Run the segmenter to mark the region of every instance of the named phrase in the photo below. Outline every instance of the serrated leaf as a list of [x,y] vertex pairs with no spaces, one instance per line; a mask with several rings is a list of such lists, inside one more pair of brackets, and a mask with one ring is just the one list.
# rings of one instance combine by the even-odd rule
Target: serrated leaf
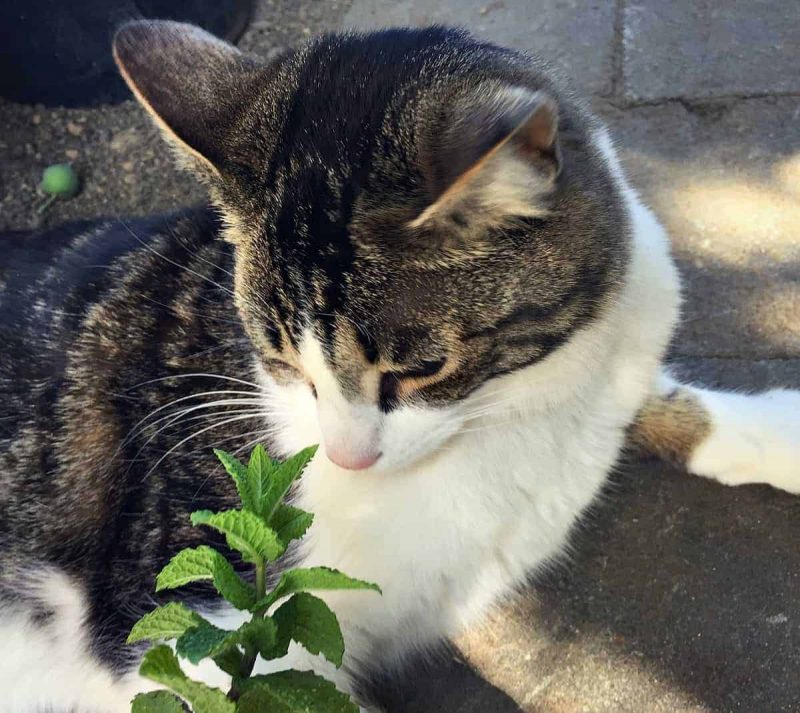
[[[243,681],[241,685],[245,692],[262,691],[260,701],[280,701],[286,708],[274,708],[282,712],[287,710],[293,713],[358,713],[359,709],[347,696],[336,688],[333,683],[309,671],[295,671],[291,670],[267,675],[258,675]],[[246,708],[247,713],[268,710],[272,712],[273,708]]]
[[256,597],[254,587],[242,580],[222,554],[210,547],[204,545],[196,548],[185,549],[175,555],[159,574],[156,580],[156,592],[176,588],[195,581],[211,580],[219,593],[229,602],[238,609],[247,610],[253,606]]
[[168,691],[160,690],[146,693],[141,693],[136,695],[132,702],[131,713],[184,713],[184,708],[180,699]]
[[185,631],[199,624],[204,620],[201,616],[179,602],[171,602],[146,614],[134,624],[128,637],[127,643],[131,644],[146,639],[153,641],[157,639],[174,639],[180,636]]
[[128,637],[127,642],[129,644],[144,640],[174,639],[180,636],[187,630],[203,622],[203,618],[180,603],[172,602],[161,606],[146,614],[134,625]]
[[338,620],[333,612],[324,601],[308,593],[302,592],[296,594],[278,608],[272,617],[277,625],[283,639],[288,636],[313,654],[321,654],[338,668],[341,664],[344,651],[344,642]]
[[282,574],[278,583],[272,591],[254,605],[251,610],[256,611],[267,609],[279,599],[299,591],[328,590],[357,589],[367,589],[381,592],[380,586],[372,583],[350,577],[337,570],[325,567],[314,567],[312,568],[301,568],[288,570]]
[[167,687],[173,691],[190,704],[195,713],[235,713],[235,704],[227,698],[223,692],[218,689],[209,688],[203,684],[189,679],[181,669],[178,661],[174,653],[168,646],[159,645],[146,652],[142,660],[139,671],[140,675]]
[[277,506],[284,497],[291,485],[301,474],[307,464],[317,451],[317,446],[312,446],[304,449],[281,463],[272,471],[270,480],[262,498],[260,513],[269,521]]
[[244,693],[239,699],[237,703],[237,713],[294,713],[297,709],[292,707],[281,699],[276,696],[272,691],[266,688],[254,688]]
[[219,628],[207,622],[203,623],[187,630],[176,642],[176,653],[194,664],[198,663],[203,659],[220,653],[226,648],[231,632]]
[[262,506],[265,493],[268,491],[270,482],[278,465],[277,461],[272,460],[263,447],[258,443],[251,453],[247,468],[247,476],[253,505],[251,509],[260,516],[265,516]]
[[230,547],[240,552],[247,561],[255,562],[262,558],[272,562],[284,553],[285,547],[276,534],[260,517],[249,511],[237,510],[229,510],[217,513],[206,510],[192,512],[191,519],[192,525],[202,525],[210,527],[224,534]]
[[284,545],[288,545],[290,541],[301,538],[312,523],[314,515],[299,508],[283,504],[278,504],[271,518],[270,524]]
[[231,631],[221,629],[207,622],[186,631],[178,640],[176,646],[177,654],[195,664],[205,658],[214,658],[238,645],[247,646],[254,646],[257,650],[269,652],[274,648],[277,629],[275,622],[270,619],[256,619],[244,623],[237,630]]
[[238,493],[244,507],[254,511],[258,503],[253,497],[250,486],[247,467],[231,454],[221,449],[214,449],[215,454],[234,481]]

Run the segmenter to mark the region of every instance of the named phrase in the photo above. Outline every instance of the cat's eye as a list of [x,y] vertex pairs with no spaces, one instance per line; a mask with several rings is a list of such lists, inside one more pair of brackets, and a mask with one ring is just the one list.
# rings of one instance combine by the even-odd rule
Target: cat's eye
[[432,360],[423,360],[414,368],[402,371],[384,373],[381,377],[379,391],[380,408],[385,412],[389,412],[397,406],[398,400],[398,389],[403,379],[419,379],[433,376],[441,370],[446,362],[446,358]]
[[442,370],[447,358],[443,358],[432,360],[422,360],[417,367],[400,372],[396,372],[395,376],[399,379],[424,378],[433,376]]

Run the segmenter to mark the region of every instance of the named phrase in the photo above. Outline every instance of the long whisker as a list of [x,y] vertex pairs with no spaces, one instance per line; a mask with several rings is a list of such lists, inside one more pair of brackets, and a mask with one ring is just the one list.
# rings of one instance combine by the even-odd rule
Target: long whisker
[[146,249],[167,262],[211,284],[231,296],[235,297],[235,293],[231,290],[217,282],[166,256],[154,249],[153,247],[143,240],[135,233],[124,219],[119,219],[119,221],[125,228],[132,237],[136,240]]
[[199,378],[203,377],[229,381],[253,387],[256,391],[261,391],[262,387],[256,383],[224,375],[218,374],[198,372],[199,373],[180,374],[172,375],[141,382],[125,390],[130,391],[140,387],[172,379],[191,378]]
[[[160,434],[169,428],[179,420],[181,424],[199,420],[208,420],[216,416],[227,416],[246,413],[263,414],[263,411],[257,411],[252,408],[247,409],[233,410],[230,411],[222,410],[215,413],[205,413],[187,418],[183,418],[185,414],[192,410],[187,410],[178,414],[170,419],[167,423],[160,427],[142,444],[134,457],[134,459],[139,455],[144,448],[148,445]],[[230,402],[230,405],[234,405],[261,406],[260,402]]]
[[259,412],[258,414],[240,415],[217,422],[195,432],[184,438],[168,450],[147,472],[144,477],[148,478],[168,456],[187,442],[199,436],[208,431],[225,425],[243,420],[259,417],[264,417]]
[[[214,444],[215,448],[222,444],[235,438],[245,438],[252,435],[256,435],[256,438],[248,442],[241,447],[233,451],[232,455],[236,456],[242,452],[253,447],[269,435],[273,429],[268,428],[248,432],[225,438],[218,441]],[[212,476],[222,468],[219,464],[216,469],[208,474],[200,484],[192,497],[193,502],[195,500],[205,485]]]
[[[123,440],[121,445],[125,445],[133,437],[137,435],[139,427],[144,423],[157,414],[174,405],[189,400],[205,396],[225,394],[241,395],[256,398],[260,395],[256,392],[252,391],[232,390],[212,390],[189,395],[173,400],[151,411],[138,421],[130,430],[128,436]],[[209,404],[214,402],[205,402]]]
[[[241,321],[234,319],[227,319],[181,307],[182,312],[205,319],[227,324],[241,325]],[[151,303],[169,310],[173,310],[173,305],[161,302],[145,295],[140,295],[144,300]]]

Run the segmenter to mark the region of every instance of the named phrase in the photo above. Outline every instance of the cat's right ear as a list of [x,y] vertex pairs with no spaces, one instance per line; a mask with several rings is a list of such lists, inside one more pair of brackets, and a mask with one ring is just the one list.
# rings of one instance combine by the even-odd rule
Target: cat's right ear
[[223,170],[236,124],[248,99],[252,99],[253,84],[264,66],[231,45],[192,25],[168,21],[146,21],[128,22],[116,32],[113,42],[113,55],[122,75],[136,97],[188,165],[208,177],[218,176]]

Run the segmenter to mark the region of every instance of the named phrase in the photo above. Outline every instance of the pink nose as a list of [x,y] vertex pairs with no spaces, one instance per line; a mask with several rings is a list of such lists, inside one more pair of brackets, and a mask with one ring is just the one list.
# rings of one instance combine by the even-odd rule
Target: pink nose
[[355,453],[342,450],[326,445],[326,454],[329,460],[343,469],[352,470],[363,470],[372,466],[381,457],[382,453],[380,452]]

